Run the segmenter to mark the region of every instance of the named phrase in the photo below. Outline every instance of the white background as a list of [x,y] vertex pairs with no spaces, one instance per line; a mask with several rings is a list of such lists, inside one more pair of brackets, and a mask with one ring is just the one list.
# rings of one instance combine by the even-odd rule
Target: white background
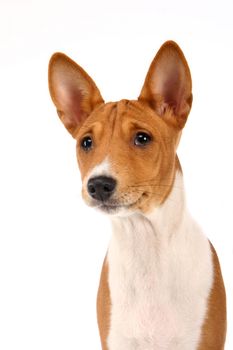
[[110,226],[108,220],[85,206],[81,200],[80,191],[81,185],[75,157],[75,144],[58,119],[48,93],[47,82],[47,65],[51,54],[56,51],[63,51],[79,63],[93,77],[106,101],[138,97],[148,66],[163,41],[170,39],[177,41],[184,51],[192,72],[194,101],[193,108],[184,132],[179,151],[185,179],[189,207],[217,249],[221,263],[228,296],[228,337],[226,349],[233,350],[233,225],[232,221],[233,175],[233,114],[232,110],[233,88],[233,9],[231,0],[214,1],[150,0],[87,1],[55,0],[48,1],[0,0],[0,213],[0,350],[7,350],[45,350],[100,349],[95,310],[95,300],[100,270],[110,235]]

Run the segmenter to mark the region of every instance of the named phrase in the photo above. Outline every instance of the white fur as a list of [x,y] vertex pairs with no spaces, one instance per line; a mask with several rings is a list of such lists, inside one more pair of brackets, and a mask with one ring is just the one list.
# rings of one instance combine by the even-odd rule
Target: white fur
[[84,179],[83,182],[83,187],[85,187],[88,182],[89,179],[94,177],[101,176],[111,176],[110,163],[107,157],[99,164],[98,164],[93,168],[92,168]]
[[101,163],[97,165],[92,169],[88,175],[88,178],[99,176],[104,176],[102,175],[109,176],[110,174],[110,163],[107,157],[101,162]]
[[108,253],[110,295],[112,304],[110,328],[108,340],[109,350],[194,350],[198,349],[198,343],[207,305],[207,300],[213,281],[213,271],[210,244],[186,209],[183,187],[182,175],[178,172],[175,181],[172,192],[163,205],[146,216],[136,213],[126,217],[112,217],[113,234]]

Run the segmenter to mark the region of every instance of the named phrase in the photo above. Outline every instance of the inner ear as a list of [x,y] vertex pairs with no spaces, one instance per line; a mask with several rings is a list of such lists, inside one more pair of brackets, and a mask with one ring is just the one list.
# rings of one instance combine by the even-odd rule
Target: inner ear
[[79,89],[75,88],[72,84],[67,84],[67,82],[58,86],[57,96],[59,94],[59,101],[57,104],[58,108],[57,111],[59,116],[66,127],[70,132],[75,129],[76,126],[82,123],[85,118],[87,114],[82,106],[84,96]]
[[152,62],[145,80],[139,99],[146,102],[155,110],[158,115],[179,128],[183,127],[191,108],[192,100],[192,84],[190,71],[186,60],[183,53],[177,44],[171,41],[164,44],[160,49]]

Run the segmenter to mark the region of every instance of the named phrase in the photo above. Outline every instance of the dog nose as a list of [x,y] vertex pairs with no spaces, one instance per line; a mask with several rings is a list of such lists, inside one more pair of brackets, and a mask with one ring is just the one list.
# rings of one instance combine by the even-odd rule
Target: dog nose
[[103,176],[99,176],[89,179],[89,180],[87,184],[87,189],[90,196],[95,199],[101,201],[105,201],[110,198],[110,197],[113,193],[116,187],[116,180],[110,177]]

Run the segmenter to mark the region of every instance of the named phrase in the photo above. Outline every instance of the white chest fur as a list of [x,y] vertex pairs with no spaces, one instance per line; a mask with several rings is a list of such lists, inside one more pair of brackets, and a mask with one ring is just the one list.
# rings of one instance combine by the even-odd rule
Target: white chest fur
[[207,239],[185,209],[181,175],[178,172],[172,192],[164,205],[146,217],[136,213],[127,217],[117,217],[113,219],[113,234],[108,253],[109,275],[109,283],[112,305],[110,330],[108,340],[109,350],[196,350],[206,310],[208,296],[213,282],[213,271],[210,246]]

